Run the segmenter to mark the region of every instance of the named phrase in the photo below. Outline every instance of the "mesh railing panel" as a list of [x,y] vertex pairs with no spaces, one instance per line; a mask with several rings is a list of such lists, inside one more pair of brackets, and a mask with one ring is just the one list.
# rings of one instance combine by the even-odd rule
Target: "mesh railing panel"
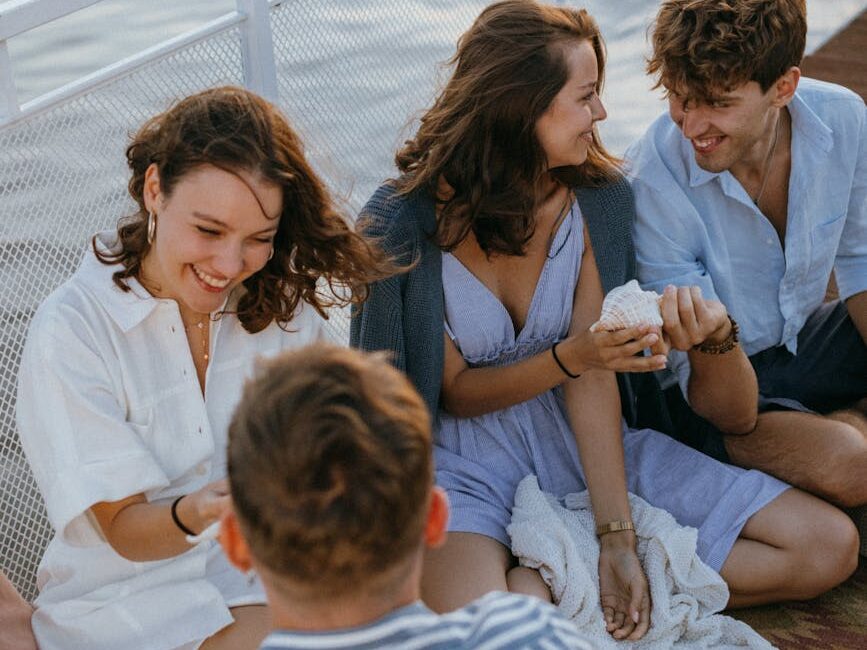
[[412,121],[432,101],[442,69],[441,65],[453,54],[458,35],[465,31],[489,0],[405,0],[401,2],[359,2],[356,9],[348,9],[346,3],[317,0],[297,0],[281,3],[272,12],[272,29],[278,77],[279,102],[304,139],[315,167],[347,202],[352,211],[357,211],[380,183],[395,174],[393,160],[397,146],[411,133]]
[[123,154],[130,134],[146,119],[177,99],[211,86],[243,83],[239,30],[233,27],[119,77],[61,105],[0,130],[0,308],[0,466],[0,567],[27,598],[35,597],[35,568],[52,533],[37,489],[18,442],[14,416],[17,372],[27,327],[37,305],[76,268],[93,232],[114,226],[119,216],[131,213],[133,206],[126,192],[127,172]]

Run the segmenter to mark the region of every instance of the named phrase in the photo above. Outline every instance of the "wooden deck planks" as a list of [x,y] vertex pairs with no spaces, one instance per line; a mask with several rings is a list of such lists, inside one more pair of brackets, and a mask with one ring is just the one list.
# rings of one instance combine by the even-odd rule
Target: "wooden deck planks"
[[865,10],[812,54],[804,59],[801,68],[804,75],[845,86],[859,94],[867,101],[867,10]]

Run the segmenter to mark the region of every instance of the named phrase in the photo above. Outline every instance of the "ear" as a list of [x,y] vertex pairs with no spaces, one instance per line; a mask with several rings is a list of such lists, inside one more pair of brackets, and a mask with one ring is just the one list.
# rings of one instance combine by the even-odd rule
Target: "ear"
[[219,542],[231,564],[241,571],[245,573],[252,568],[252,560],[250,550],[241,532],[240,527],[234,512],[230,510],[222,517],[219,538]]
[[143,192],[143,197],[146,208],[150,212],[160,213],[163,200],[158,169],[156,163],[151,163],[146,170],[144,177]]
[[780,108],[787,105],[792,100],[798,85],[802,73],[798,67],[794,66],[786,71],[775,83],[773,89],[775,93],[773,103],[775,107]]
[[430,504],[428,510],[427,519],[424,531],[424,541],[426,546],[432,548],[440,546],[445,542],[449,513],[448,497],[442,488],[435,486],[431,490]]

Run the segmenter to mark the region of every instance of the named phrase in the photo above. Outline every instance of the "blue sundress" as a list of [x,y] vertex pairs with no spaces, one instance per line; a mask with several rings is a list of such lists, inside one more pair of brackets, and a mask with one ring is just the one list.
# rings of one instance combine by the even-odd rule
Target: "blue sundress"
[[[436,482],[447,491],[451,505],[450,531],[480,533],[511,547],[506,529],[510,520],[516,487],[527,474],[537,475],[541,489],[559,497],[587,489],[577,447],[566,413],[561,389],[556,388],[522,403],[477,417],[459,419],[440,410],[435,431]],[[790,486],[761,472],[725,465],[656,431],[631,429],[622,423],[628,489],[651,504],[669,511],[680,524],[698,529],[698,554],[705,563],[719,571],[747,520]],[[515,332],[511,317],[500,301],[455,256],[444,252],[442,270],[445,310],[445,330],[470,366],[503,366],[533,356],[567,335],[584,246],[583,220],[576,202],[554,237],[521,332]]]

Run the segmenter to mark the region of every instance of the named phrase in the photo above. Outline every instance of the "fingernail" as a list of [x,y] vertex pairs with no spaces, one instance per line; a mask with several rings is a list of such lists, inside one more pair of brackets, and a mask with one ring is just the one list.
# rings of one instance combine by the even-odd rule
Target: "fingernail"
[[632,620],[637,624],[639,621],[639,615],[638,611],[634,611],[632,614]]
[[658,340],[658,336],[655,334],[650,334],[648,337],[648,343],[651,345],[655,344]]
[[666,286],[664,291],[667,293],[670,293],[674,291],[675,290],[675,286],[671,284],[670,284]]

